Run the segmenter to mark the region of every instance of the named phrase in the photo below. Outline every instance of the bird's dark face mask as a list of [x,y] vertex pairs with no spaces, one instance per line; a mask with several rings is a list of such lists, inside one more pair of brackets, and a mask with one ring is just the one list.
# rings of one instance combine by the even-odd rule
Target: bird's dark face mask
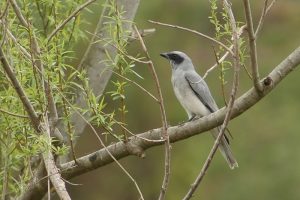
[[168,60],[174,62],[172,63],[179,65],[177,64],[181,64],[184,60],[185,59],[181,56],[177,54],[173,53],[161,53],[160,55],[165,58],[168,59]]
[[184,60],[185,59],[181,56],[177,54],[173,53],[161,53],[160,55],[165,58],[169,60],[171,65],[173,69],[176,69],[178,65],[182,63]]

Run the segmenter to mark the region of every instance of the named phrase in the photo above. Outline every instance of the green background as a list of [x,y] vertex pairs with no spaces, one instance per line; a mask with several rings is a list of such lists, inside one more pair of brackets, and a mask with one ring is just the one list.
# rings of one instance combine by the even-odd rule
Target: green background
[[[296,69],[270,94],[244,114],[230,122],[229,126],[234,138],[232,142],[232,148],[240,167],[235,170],[230,170],[218,151],[208,172],[196,193],[194,199],[227,200],[257,200],[264,199],[280,200],[284,199],[295,200],[300,199],[300,145],[300,133],[299,114],[300,108],[299,69]],[[215,63],[214,55],[211,42],[187,32],[151,24],[146,21],[150,19],[195,29],[212,36],[214,35],[214,28],[209,22],[210,5],[208,1],[184,0],[146,0],[141,2],[135,20],[139,28],[156,28],[156,33],[146,38],[145,41],[158,74],[162,89],[169,124],[175,125],[187,119],[186,114],[174,96],[170,80],[171,72],[169,63],[158,55],[159,53],[174,50],[184,51],[192,58],[197,71],[202,74]],[[300,0],[283,0],[276,3],[267,17],[261,33],[257,41],[258,59],[261,77],[265,76],[291,52],[300,45]],[[199,172],[213,143],[211,135],[206,133],[172,144],[171,179],[167,194],[167,200],[181,199],[185,194]],[[127,200],[138,199],[138,194],[133,184],[115,163],[109,165],[70,180],[83,186],[68,186],[73,200],[89,199],[93,200],[104,199],[122,199]],[[147,156],[143,160],[133,156],[128,157],[120,161],[137,181],[146,199],[157,199],[162,182],[164,166],[164,147],[160,146],[151,149],[146,152]],[[126,117],[129,129],[136,133],[140,133],[161,126],[159,107],[152,99],[133,86],[128,86],[126,90],[126,104],[129,111]],[[101,147],[93,134],[86,133],[80,139],[76,149],[78,156],[90,153]],[[207,82],[219,106],[223,107],[224,103],[222,97],[218,69],[208,76]],[[138,63],[135,70],[143,76],[144,80],[134,79],[146,88],[155,93],[155,86],[147,66]],[[251,87],[251,83],[244,70],[241,70],[241,80],[238,97]],[[255,27],[259,19],[263,1],[251,1]],[[238,21],[244,21],[243,5],[241,1],[233,1],[233,8]],[[133,55],[142,51],[138,42],[134,42],[128,47]],[[100,13],[99,7],[93,6],[95,13],[86,15],[92,23],[98,19],[94,14]],[[230,81],[232,77],[232,69],[226,75],[226,93],[230,92]],[[84,44],[79,44],[77,49],[83,49]],[[109,109],[115,108],[113,102]]]

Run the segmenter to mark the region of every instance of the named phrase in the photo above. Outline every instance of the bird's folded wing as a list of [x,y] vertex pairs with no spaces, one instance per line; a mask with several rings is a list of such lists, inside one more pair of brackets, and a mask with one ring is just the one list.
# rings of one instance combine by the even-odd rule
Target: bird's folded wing
[[[218,107],[214,100],[206,83],[202,78],[202,77],[195,72],[187,72],[185,75],[185,79],[186,79],[189,85],[193,91],[199,99],[206,107],[211,113],[212,113],[218,110]],[[229,139],[225,133],[224,136],[228,144],[229,144]],[[221,129],[219,128],[221,127],[217,127],[217,130]],[[227,128],[227,132],[230,133],[228,130]]]
[[213,98],[207,85],[200,75],[199,75],[195,72],[187,72],[185,75],[185,79],[186,79],[189,85],[193,91],[199,99],[206,107],[212,113],[218,110],[218,107],[215,102]]

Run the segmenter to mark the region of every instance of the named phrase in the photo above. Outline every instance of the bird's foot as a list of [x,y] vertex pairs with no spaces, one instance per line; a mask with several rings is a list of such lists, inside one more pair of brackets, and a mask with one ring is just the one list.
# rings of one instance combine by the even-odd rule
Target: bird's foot
[[201,118],[201,117],[195,115],[191,116],[188,120],[188,122],[190,122]]

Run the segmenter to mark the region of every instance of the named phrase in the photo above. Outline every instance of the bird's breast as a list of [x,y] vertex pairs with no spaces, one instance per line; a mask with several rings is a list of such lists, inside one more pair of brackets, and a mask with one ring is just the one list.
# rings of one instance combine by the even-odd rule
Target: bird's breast
[[210,114],[210,112],[196,95],[184,77],[182,79],[176,78],[177,79],[172,78],[172,82],[175,95],[179,101],[190,117],[193,115],[202,116],[200,117]]

